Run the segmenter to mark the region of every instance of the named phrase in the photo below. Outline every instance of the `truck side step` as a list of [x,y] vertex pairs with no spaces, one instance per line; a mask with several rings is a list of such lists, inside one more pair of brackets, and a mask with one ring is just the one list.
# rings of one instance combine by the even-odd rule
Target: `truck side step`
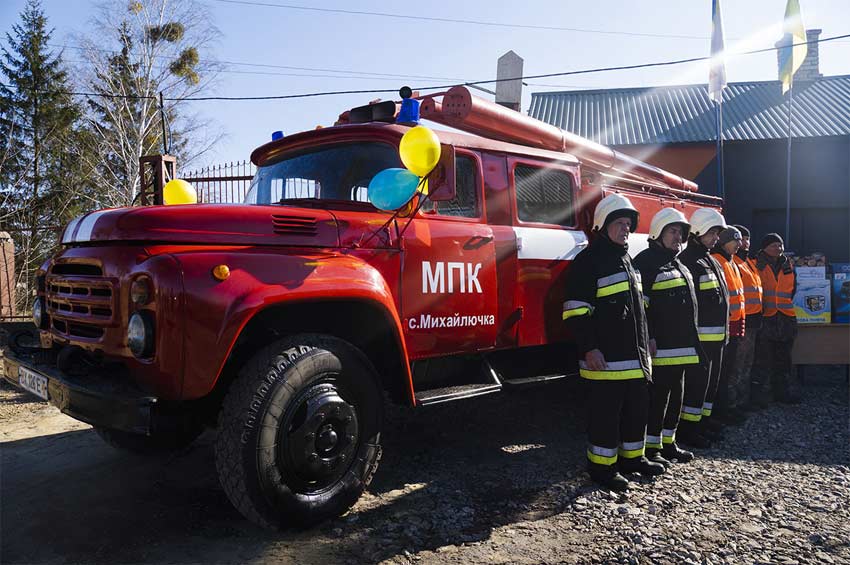
[[499,392],[502,388],[502,384],[497,383],[489,384],[470,384],[454,386],[450,386],[417,392],[415,396],[418,405],[424,406],[479,396],[491,393]]
[[524,378],[510,379],[504,379],[502,382],[505,388],[519,388],[524,386],[540,384],[546,383],[565,378],[578,376],[577,373],[569,373],[567,374],[553,374],[534,376]]

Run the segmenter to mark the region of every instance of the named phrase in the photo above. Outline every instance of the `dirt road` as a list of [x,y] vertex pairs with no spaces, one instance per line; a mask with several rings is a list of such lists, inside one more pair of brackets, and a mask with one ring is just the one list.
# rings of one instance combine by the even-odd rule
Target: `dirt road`
[[743,426],[729,430],[722,446],[702,452],[695,463],[676,467],[653,483],[642,481],[624,497],[593,489],[584,476],[583,418],[578,384],[566,383],[410,413],[394,410],[388,415],[384,459],[370,490],[348,515],[308,531],[267,532],[250,525],[230,506],[215,477],[211,431],[183,453],[146,459],[118,452],[104,444],[91,428],[4,386],[0,387],[0,520],[0,560],[4,563],[229,563],[233,562],[336,563],[392,562],[397,563],[797,563],[850,562],[850,469],[848,465],[848,389],[841,370],[815,372],[807,377],[805,402],[797,406],[775,406],[755,414]]

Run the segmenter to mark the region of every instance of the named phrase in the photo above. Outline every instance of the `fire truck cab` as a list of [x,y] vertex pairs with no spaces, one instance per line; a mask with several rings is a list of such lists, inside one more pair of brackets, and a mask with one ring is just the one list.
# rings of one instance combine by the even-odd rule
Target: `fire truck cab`
[[5,378],[87,423],[110,443],[139,453],[182,448],[208,427],[217,427],[216,462],[221,484],[231,501],[247,518],[263,526],[307,525],[347,511],[368,485],[380,460],[384,396],[415,408],[575,376],[576,361],[561,319],[565,277],[573,258],[588,244],[594,206],[609,192],[625,193],[641,213],[638,231],[629,238],[632,255],[645,247],[649,219],[661,207],[674,206],[688,215],[699,206],[719,206],[720,200],[699,194],[694,183],[470,94],[463,86],[422,98],[422,117],[460,131],[437,131],[443,151],[425,202],[395,214],[379,211],[367,201],[369,181],[382,169],[401,166],[397,146],[409,126],[395,123],[396,102],[367,105],[344,113],[336,126],[296,134],[260,146],[251,156],[258,169],[244,203],[123,208],[93,212],[74,220],[64,231],[61,250],[39,271],[35,318],[41,347],[11,346],[5,356]]

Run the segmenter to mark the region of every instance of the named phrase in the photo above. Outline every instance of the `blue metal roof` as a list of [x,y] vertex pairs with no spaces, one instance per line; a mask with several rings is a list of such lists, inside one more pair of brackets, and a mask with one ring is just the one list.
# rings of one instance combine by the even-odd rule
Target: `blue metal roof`
[[[716,141],[715,104],[708,98],[707,85],[696,85],[533,93],[528,115],[606,145],[622,145]],[[724,91],[723,104],[723,140],[754,140],[787,138],[788,97],[782,95],[780,81],[730,83]],[[794,84],[792,132],[793,137],[850,136],[850,75],[821,78],[812,82],[798,82]]]

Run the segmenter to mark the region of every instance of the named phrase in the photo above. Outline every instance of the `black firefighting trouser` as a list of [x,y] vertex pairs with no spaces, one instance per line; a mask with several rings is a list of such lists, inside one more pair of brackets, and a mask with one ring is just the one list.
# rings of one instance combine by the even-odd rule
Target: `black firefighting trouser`
[[735,362],[737,355],[737,349],[741,338],[737,337],[730,337],[729,343],[724,348],[717,389],[712,410],[713,415],[723,418],[732,407],[730,404],[730,388],[732,384],[733,371],[735,371]]
[[633,459],[643,456],[648,404],[648,384],[645,378],[622,380],[587,380],[588,402],[588,444],[587,453],[589,470],[613,471],[617,459]]
[[707,357],[703,364],[690,366],[686,369],[683,404],[680,416],[681,424],[680,428],[684,432],[691,433],[700,422],[711,416],[714,398],[717,390],[722,363],[724,342],[702,342],[703,349]]
[[663,446],[674,442],[683,400],[683,388],[686,365],[674,365],[672,366],[653,366],[653,380],[649,389],[649,404],[646,437],[646,448],[662,450]]

